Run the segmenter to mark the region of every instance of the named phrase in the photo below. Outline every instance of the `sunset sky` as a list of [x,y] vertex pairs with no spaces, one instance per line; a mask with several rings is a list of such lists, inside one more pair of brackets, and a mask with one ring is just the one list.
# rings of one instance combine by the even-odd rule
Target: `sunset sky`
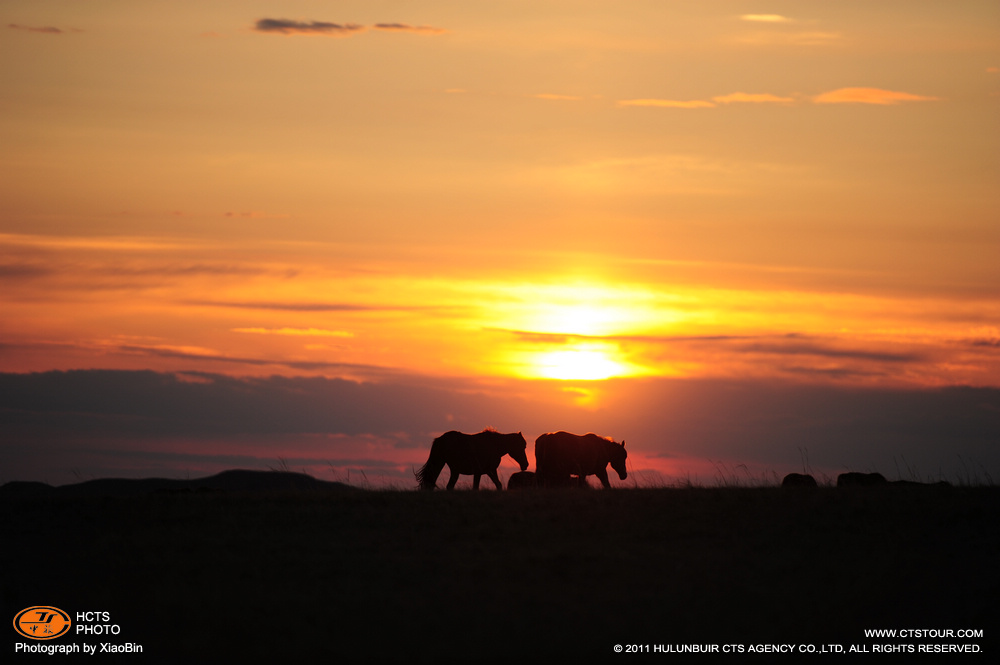
[[0,0],[0,480],[64,482],[110,475],[192,477],[234,467],[302,469],[324,479],[410,487],[434,437],[450,429],[522,431],[528,441],[550,430],[593,431],[627,442],[631,477],[653,483],[802,471],[878,470],[891,477],[1000,478],[1000,6],[994,1],[724,1],[453,0],[259,1]]

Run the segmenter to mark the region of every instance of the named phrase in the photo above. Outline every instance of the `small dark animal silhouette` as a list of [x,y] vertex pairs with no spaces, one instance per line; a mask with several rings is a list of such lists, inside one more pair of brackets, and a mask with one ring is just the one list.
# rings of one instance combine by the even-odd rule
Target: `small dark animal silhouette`
[[554,487],[571,485],[570,476],[577,476],[582,487],[587,475],[596,475],[601,482],[604,488],[611,488],[606,468],[609,463],[623,481],[627,478],[625,441],[618,443],[608,438],[591,433],[581,436],[561,431],[539,435],[535,443],[536,470],[538,485],[545,487]]
[[782,487],[817,487],[817,483],[815,479],[812,475],[806,474],[790,473],[785,476],[782,481]]
[[879,473],[867,473],[849,472],[838,475],[837,482],[837,487],[863,487],[887,485],[888,481]]
[[451,474],[446,488],[452,491],[460,474],[473,475],[473,489],[478,490],[481,476],[485,474],[492,480],[498,490],[503,489],[497,473],[500,462],[504,454],[510,455],[519,465],[523,472],[528,466],[526,451],[526,442],[521,432],[504,434],[491,429],[487,429],[479,433],[467,434],[456,431],[447,432],[433,441],[428,461],[415,474],[420,487],[427,490],[434,490],[436,481],[444,466],[448,465]]
[[536,475],[534,472],[524,471],[513,473],[508,480],[507,485],[507,490],[532,488],[537,486]]

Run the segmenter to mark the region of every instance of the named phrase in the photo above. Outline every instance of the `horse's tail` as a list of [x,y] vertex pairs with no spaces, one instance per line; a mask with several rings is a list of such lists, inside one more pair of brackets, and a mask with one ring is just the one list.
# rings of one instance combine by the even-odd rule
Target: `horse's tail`
[[445,465],[444,456],[441,452],[441,447],[439,444],[439,439],[435,439],[432,445],[428,461],[419,470],[415,472],[416,479],[421,489],[427,490],[431,490],[435,489],[437,479]]

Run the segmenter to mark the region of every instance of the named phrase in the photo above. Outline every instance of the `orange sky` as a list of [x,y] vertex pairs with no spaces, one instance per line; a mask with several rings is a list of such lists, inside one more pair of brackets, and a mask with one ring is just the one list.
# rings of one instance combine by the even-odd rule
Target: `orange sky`
[[[383,382],[401,374],[475,382],[608,379],[773,380],[854,388],[1000,387],[1000,122],[1000,9],[995,2],[647,2],[547,1],[169,2],[0,2],[0,373],[111,369],[199,372],[243,377],[288,376]],[[600,390],[577,387],[565,394],[581,408],[593,408]]]

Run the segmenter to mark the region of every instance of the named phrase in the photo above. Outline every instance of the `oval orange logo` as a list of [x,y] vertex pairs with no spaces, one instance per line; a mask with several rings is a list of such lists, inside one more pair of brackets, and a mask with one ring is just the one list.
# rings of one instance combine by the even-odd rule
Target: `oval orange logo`
[[14,619],[14,626],[18,633],[27,638],[38,640],[45,640],[57,638],[67,632],[72,624],[68,614],[57,608],[49,606],[32,606],[21,611]]

